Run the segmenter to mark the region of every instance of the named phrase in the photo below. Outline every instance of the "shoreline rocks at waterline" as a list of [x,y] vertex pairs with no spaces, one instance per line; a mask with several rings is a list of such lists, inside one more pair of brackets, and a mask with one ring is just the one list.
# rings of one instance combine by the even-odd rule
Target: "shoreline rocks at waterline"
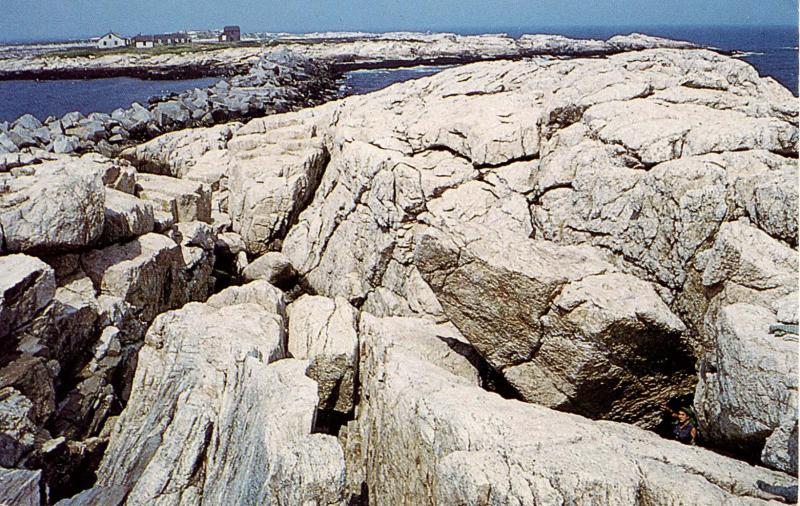
[[92,113],[85,116],[78,112],[71,112],[60,118],[49,118],[43,123],[28,113],[5,127],[0,123],[0,170],[10,165],[14,154],[20,151],[38,149],[59,154],[66,153],[96,151],[106,154],[114,154],[131,143],[146,140],[167,132],[195,126],[207,126],[243,118],[251,118],[316,105],[334,97],[334,80],[332,71],[325,64],[318,64],[286,52],[273,51],[265,53],[242,74],[221,80],[209,88],[191,90],[165,97],[156,97],[146,106],[136,103],[127,108],[121,108],[109,113]]

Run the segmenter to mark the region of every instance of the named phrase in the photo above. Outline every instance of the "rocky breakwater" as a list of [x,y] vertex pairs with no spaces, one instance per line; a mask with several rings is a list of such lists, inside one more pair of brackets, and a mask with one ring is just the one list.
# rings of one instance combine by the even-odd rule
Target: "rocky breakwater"
[[[797,104],[790,92],[744,63],[709,51],[649,50],[597,59],[506,61],[465,66],[364,96],[248,122],[169,133],[125,152],[141,171],[100,178],[107,183],[133,175],[135,198],[153,205],[153,228],[167,232],[142,235],[172,248],[204,244],[183,260],[214,254],[213,268],[237,284],[200,302],[209,291],[188,298],[185,287],[207,282],[207,267],[178,273],[152,293],[147,282],[127,290],[124,279],[150,280],[153,275],[97,277],[126,269],[98,253],[85,227],[72,228],[61,255],[77,255],[97,298],[115,294],[133,309],[137,340],[124,342],[139,354],[136,368],[122,366],[118,410],[110,409],[104,423],[72,423],[87,433],[69,440],[99,445],[94,485],[61,504],[600,504],[762,504],[776,498],[758,489],[756,482],[793,485],[796,461],[797,345],[769,332],[770,323],[797,323]],[[44,254],[56,239],[22,240],[32,221],[3,229],[6,244],[22,244],[1,259],[31,274],[6,291],[3,321],[12,321],[8,364],[20,364],[34,327],[58,288],[61,265]],[[760,461],[759,466],[657,437],[650,430],[660,422],[660,403],[693,396],[705,442]],[[46,405],[19,381],[6,387],[21,421],[4,430],[8,441],[33,441],[19,455],[48,455],[59,434],[48,421],[38,430],[35,406]],[[49,468],[19,456],[0,477],[32,490]],[[101,322],[89,342],[99,349],[125,321]],[[14,168],[9,186],[37,180],[41,167]],[[73,370],[51,355],[28,352],[54,370]],[[179,289],[185,300],[147,304]],[[82,360],[102,362],[109,352],[94,350]],[[112,238],[125,227],[107,227]]]
[[250,62],[242,74],[222,80],[207,89],[195,89],[165,97],[154,97],[147,106],[136,103],[126,109],[119,108],[111,113],[92,113],[85,116],[78,112],[71,112],[60,118],[49,117],[43,122],[30,115],[26,115],[11,123],[0,122],[0,171],[31,161],[31,152],[44,151],[55,153],[66,153],[96,151],[111,156],[125,146],[152,138],[166,132],[201,125],[207,126],[236,119],[257,117],[319,104],[331,99],[334,95],[334,75],[326,65],[314,63],[283,51],[271,51]]

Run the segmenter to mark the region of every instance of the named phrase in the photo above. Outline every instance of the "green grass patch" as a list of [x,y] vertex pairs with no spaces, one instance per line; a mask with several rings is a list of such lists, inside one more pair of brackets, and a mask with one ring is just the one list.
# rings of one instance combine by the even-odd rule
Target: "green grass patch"
[[179,54],[196,53],[216,51],[224,49],[242,47],[260,47],[264,45],[260,42],[250,41],[245,42],[233,43],[197,43],[166,45],[158,45],[151,48],[137,48],[130,46],[109,49],[89,48],[83,48],[52,52],[45,55],[66,58],[89,57],[95,56],[129,54],[159,55],[170,54]]

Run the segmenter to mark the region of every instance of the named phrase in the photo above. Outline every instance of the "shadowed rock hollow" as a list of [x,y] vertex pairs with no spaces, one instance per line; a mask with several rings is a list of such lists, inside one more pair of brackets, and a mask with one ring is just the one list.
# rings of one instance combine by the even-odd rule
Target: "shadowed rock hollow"
[[[95,486],[65,504],[100,500],[115,504],[353,504],[757,504],[770,499],[754,482],[788,485],[796,480],[797,346],[768,330],[771,323],[797,324],[797,102],[790,92],[742,62],[709,51],[660,49],[618,54],[609,58],[479,63],[311,109],[226,126],[169,133],[126,152],[145,175],[122,162],[87,156],[50,161],[0,176],[10,190],[0,195],[5,270],[0,275],[0,321],[8,368],[25,358],[42,364],[21,375],[0,374],[0,403],[11,416],[0,420],[0,429],[15,441],[1,465],[39,469],[75,445],[94,446]],[[83,164],[100,175],[79,180],[102,208],[72,208],[69,200],[45,219],[81,222],[81,228],[62,237],[15,224],[22,209],[47,208],[29,188],[46,178],[66,178],[50,164]],[[760,459],[767,470],[646,432],[661,423],[660,403],[692,395],[706,443]],[[93,321],[67,359],[53,341],[54,321],[84,322]],[[112,403],[105,411],[86,409],[105,380]],[[206,300],[219,276],[250,283],[226,289]],[[35,369],[51,379],[52,389],[30,388]],[[82,304],[60,302],[79,296],[89,316],[69,318]],[[122,191],[119,175],[128,172],[136,184]],[[11,474],[7,478],[27,483],[39,476]],[[60,428],[69,419],[77,431]]]

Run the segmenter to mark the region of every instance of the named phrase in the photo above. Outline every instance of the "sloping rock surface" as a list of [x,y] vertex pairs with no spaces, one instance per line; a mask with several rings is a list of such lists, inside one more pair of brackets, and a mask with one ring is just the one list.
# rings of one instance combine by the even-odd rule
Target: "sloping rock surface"
[[361,455],[370,500],[380,504],[622,504],[763,504],[769,499],[755,487],[755,479],[786,485],[794,481],[791,477],[750,466],[705,450],[667,441],[643,430],[613,422],[599,422],[504,398],[480,389],[426,360],[424,350],[414,350],[380,334],[362,333],[360,370],[363,392],[355,432],[360,435]]
[[[308,362],[286,358],[285,305],[281,292],[267,283],[259,282],[240,288],[231,288],[214,297],[208,304],[191,304],[158,317],[145,338],[128,406],[116,422],[99,474],[98,486],[123,486],[130,489],[125,504],[263,504],[284,496],[310,499],[319,493],[337,504],[343,487],[343,458],[337,442],[324,439],[309,439],[318,400],[316,383],[304,375]],[[278,486],[282,476],[298,475],[292,491]],[[301,456],[289,445],[295,443],[309,451]],[[309,468],[320,472],[316,475],[308,474]]]

